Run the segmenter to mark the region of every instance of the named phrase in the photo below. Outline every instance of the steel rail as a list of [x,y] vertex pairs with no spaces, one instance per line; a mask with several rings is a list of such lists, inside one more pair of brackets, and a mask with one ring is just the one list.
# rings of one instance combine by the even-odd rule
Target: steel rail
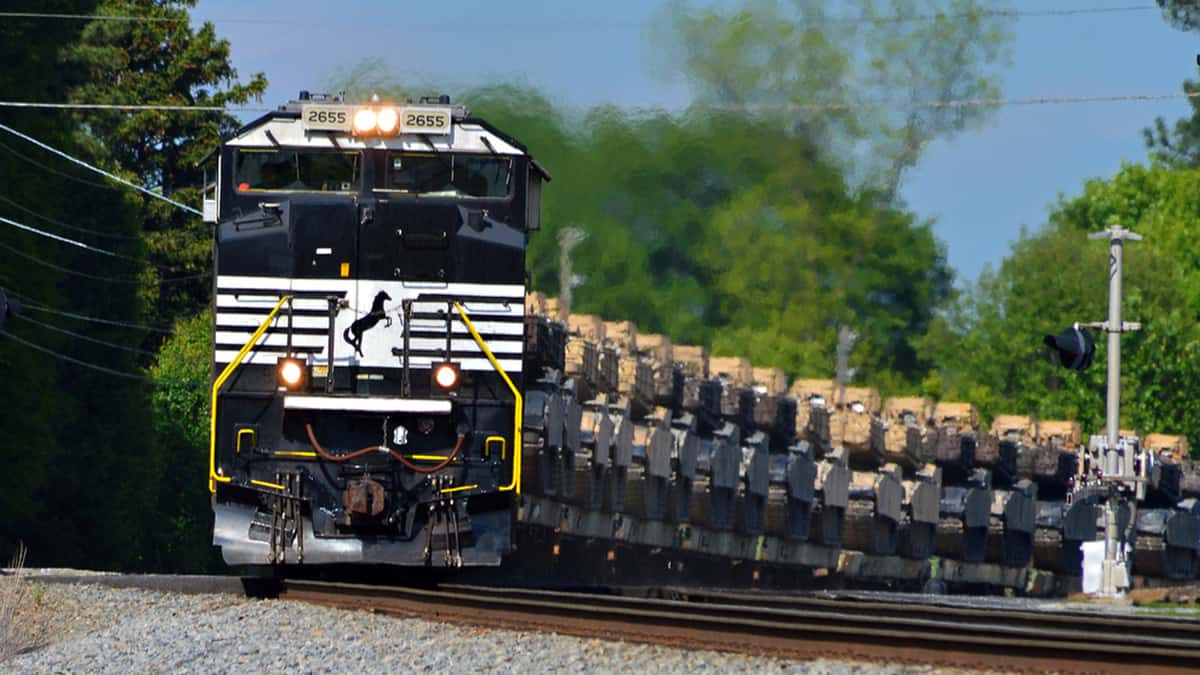
[[[651,626],[661,631],[690,631],[726,649],[736,649],[743,642],[761,645],[767,639],[775,652],[802,652],[800,644],[823,643],[890,645],[1005,657],[1039,655],[1042,659],[1149,663],[1176,667],[1200,665],[1200,623],[1135,617],[1095,617],[1087,615],[994,610],[946,611],[960,609],[918,604],[845,602],[820,599],[805,609],[799,601],[788,607],[747,596],[720,599],[710,594],[705,601],[685,601],[524,589],[504,589],[447,584],[435,589],[404,588],[292,580],[284,581],[279,596],[334,605],[365,606],[377,611],[420,616],[410,605],[436,609],[434,618],[464,607],[540,619],[550,627],[578,633],[583,626],[563,627],[563,619],[611,627],[614,622],[641,627],[620,633],[625,640],[663,641],[663,637],[645,633]],[[456,617],[469,622],[484,621],[479,611]]]
[[733,591],[718,591],[679,587],[663,589],[669,592],[688,596],[693,602],[710,602],[730,604],[750,604],[786,608],[843,608],[850,606],[856,609],[875,611],[892,611],[903,609],[910,613],[918,612],[949,617],[982,618],[995,618],[997,611],[1002,612],[1005,620],[1012,621],[1024,620],[1039,624],[1059,622],[1102,627],[1143,629],[1147,622],[1153,622],[1158,630],[1180,631],[1194,639],[1200,639],[1200,614],[1196,619],[1173,616],[1137,615],[1116,615],[1084,610],[1076,611],[1057,609],[1037,610],[973,607],[949,604],[938,604],[936,600],[930,602],[906,603],[870,600],[853,597],[840,599],[795,595],[744,593]]

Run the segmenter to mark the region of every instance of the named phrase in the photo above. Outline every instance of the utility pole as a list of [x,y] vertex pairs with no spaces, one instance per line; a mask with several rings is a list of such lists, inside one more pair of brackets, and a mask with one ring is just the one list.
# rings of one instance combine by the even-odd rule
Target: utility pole
[[566,227],[558,234],[558,240],[560,247],[559,304],[559,319],[566,321],[570,314],[573,290],[576,280],[572,270],[571,251],[588,237],[585,231],[577,227]]

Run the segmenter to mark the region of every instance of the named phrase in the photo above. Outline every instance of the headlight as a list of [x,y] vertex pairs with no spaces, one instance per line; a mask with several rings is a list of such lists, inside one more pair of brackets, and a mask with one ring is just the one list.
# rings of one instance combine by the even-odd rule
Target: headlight
[[361,108],[355,112],[353,119],[353,125],[355,133],[362,135],[370,134],[376,131],[377,123],[377,115],[375,111],[369,108]]
[[452,363],[441,363],[434,365],[433,372],[433,381],[435,385],[444,391],[448,392],[454,389],[459,384],[459,370],[457,365]]
[[387,107],[380,110],[377,115],[377,127],[379,132],[384,135],[392,135],[398,130],[400,119],[399,113],[396,108]]
[[278,361],[278,376],[280,384],[289,389],[298,389],[304,382],[306,369],[303,363],[299,359],[293,358],[283,358]]

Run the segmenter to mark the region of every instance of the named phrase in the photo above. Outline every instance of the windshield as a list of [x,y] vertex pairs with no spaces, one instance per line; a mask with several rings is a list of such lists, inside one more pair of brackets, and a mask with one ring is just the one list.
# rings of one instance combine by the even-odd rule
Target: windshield
[[493,198],[503,198],[509,196],[511,180],[511,160],[507,158],[479,155],[462,155],[390,152],[387,156],[385,177],[383,189],[417,195],[436,196]]
[[239,191],[292,191],[353,192],[358,184],[360,162],[358,153],[353,153],[284,149],[242,149],[237,152],[235,181]]

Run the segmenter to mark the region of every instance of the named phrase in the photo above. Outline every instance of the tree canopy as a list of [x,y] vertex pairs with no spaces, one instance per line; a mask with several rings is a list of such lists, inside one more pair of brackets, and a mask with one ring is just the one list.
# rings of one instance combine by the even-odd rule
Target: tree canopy
[[1048,357],[1041,337],[1061,331],[1073,322],[1103,321],[1107,310],[1108,242],[1088,241],[1086,235],[1115,223],[1134,229],[1146,239],[1125,244],[1124,317],[1143,324],[1143,330],[1122,337],[1122,428],[1188,435],[1193,448],[1200,439],[1200,394],[1193,385],[1200,376],[1200,325],[1194,320],[1200,307],[1200,263],[1194,254],[1194,224],[1200,216],[1200,170],[1128,164],[1113,178],[1088,181],[1081,196],[1059,202],[1044,230],[1024,234],[996,271],[983,274],[973,292],[938,321],[924,344],[937,354],[944,394],[964,396],[982,405],[986,417],[999,413],[1033,413],[1045,419],[1070,418],[1095,431],[1103,427],[1105,379],[1105,343],[1098,334],[1096,366],[1080,373],[1059,369]]
[[[97,176],[11,135],[0,138],[0,173],[7,178],[0,194],[0,215],[114,254],[107,255],[6,226],[0,227],[0,247],[6,249],[0,284],[24,302],[23,314],[7,323],[0,344],[3,455],[9,469],[0,480],[0,551],[23,538],[35,563],[128,569],[195,569],[209,548],[207,496],[180,488],[186,482],[204,485],[192,437],[179,439],[180,430],[154,422],[152,400],[161,394],[147,369],[175,314],[197,315],[209,303],[210,229],[198,219]],[[218,39],[212,26],[191,27],[187,12],[194,0],[57,1],[39,9],[64,14],[146,15],[173,21],[137,22],[7,18],[0,23],[0,53],[13,67],[0,74],[0,98],[15,100],[189,105],[246,102],[266,85],[260,75],[241,86],[229,63],[228,43]],[[202,174],[198,161],[234,123],[233,117],[201,113],[15,110],[6,108],[0,114],[5,124],[86,161],[185,202],[197,203]],[[192,375],[184,386],[195,390],[208,378]]]
[[896,202],[905,173],[916,165],[931,140],[949,137],[987,121],[995,109],[981,106],[935,106],[932,101],[996,97],[1000,79],[994,67],[1006,63],[1014,19],[994,3],[975,0],[868,0],[854,4],[855,12],[831,11],[831,3],[820,0],[750,0],[732,9],[693,6],[684,0],[676,0],[665,5],[658,22],[666,69],[685,78],[692,86],[697,104],[732,110],[779,109],[788,112],[781,118],[789,132],[800,134],[827,152],[827,158],[849,173],[855,184],[873,188],[886,205]]
[[892,382],[914,379],[927,367],[910,343],[923,332],[938,305],[950,291],[952,276],[930,225],[905,212],[880,206],[874,193],[853,191],[840,171],[806,137],[785,132],[778,116],[695,108],[677,116],[664,112],[630,114],[611,108],[592,109],[581,122],[570,122],[537,92],[504,87],[469,92],[464,98],[474,111],[526,142],[557,177],[544,196],[546,231],[534,234],[529,262],[536,289],[558,293],[558,231],[576,225],[589,236],[574,252],[574,270],[583,280],[575,295],[575,310],[636,321],[643,330],[668,333],[676,341],[705,343],[720,352],[742,355],[796,374],[830,373],[838,322],[852,322],[864,336],[856,355],[866,376]]

